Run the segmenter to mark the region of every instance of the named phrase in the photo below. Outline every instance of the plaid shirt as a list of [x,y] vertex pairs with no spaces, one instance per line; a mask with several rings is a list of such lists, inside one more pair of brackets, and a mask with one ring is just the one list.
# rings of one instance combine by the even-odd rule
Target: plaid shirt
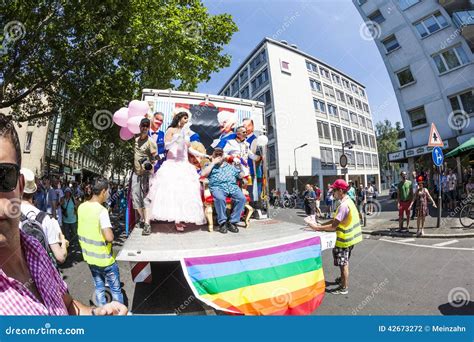
[[15,279],[8,277],[0,267],[0,315],[68,315],[68,311],[63,300],[63,296],[67,291],[67,286],[61,277],[59,273],[54,267],[46,252],[37,240],[20,231],[20,237],[22,250],[35,285],[44,303],[39,302],[37,298],[21,283]]

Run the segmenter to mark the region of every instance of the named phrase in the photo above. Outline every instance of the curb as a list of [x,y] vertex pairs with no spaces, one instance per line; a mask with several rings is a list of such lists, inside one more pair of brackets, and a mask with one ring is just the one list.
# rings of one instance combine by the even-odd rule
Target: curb
[[383,232],[367,230],[362,230],[362,233],[365,234],[376,236],[380,236],[401,237],[406,237],[429,238],[474,238],[474,232],[472,233],[458,234],[460,233],[446,234],[426,234],[422,236],[417,237],[415,233],[410,233],[388,232],[390,231]]

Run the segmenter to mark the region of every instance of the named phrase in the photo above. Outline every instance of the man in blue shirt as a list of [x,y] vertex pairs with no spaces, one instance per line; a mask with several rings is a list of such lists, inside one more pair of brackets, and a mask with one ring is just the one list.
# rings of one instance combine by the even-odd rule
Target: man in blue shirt
[[164,120],[164,114],[160,112],[155,112],[152,119],[151,124],[148,134],[157,145],[157,155],[160,157],[154,167],[155,174],[159,168],[166,158],[166,153],[164,141],[164,136],[165,136],[164,132],[160,130]]
[[[219,231],[224,234],[228,231],[235,233],[240,232],[236,225],[239,222],[246,203],[246,199],[242,191],[237,184],[237,179],[244,177],[244,173],[240,164],[240,170],[233,166],[225,162],[222,148],[215,148],[211,158],[211,162],[205,166],[201,173],[201,177],[207,177],[209,181],[209,188],[214,199],[214,205],[216,209],[219,227]],[[234,204],[233,210],[229,222],[227,222],[226,205],[226,199],[228,196],[232,197]]]

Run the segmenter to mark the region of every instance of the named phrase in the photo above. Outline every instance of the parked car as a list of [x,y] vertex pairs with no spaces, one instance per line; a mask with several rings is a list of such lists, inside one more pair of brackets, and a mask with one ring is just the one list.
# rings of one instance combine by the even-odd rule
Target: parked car
[[398,189],[396,184],[391,184],[389,191],[389,195],[391,199],[396,199],[398,196]]

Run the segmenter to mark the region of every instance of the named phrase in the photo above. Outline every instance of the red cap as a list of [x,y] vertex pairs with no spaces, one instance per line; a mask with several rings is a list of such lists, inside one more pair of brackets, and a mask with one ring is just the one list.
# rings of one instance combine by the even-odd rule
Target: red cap
[[423,182],[424,180],[423,176],[419,176],[417,179],[417,182]]
[[349,187],[349,185],[342,179],[337,179],[330,187],[330,188],[335,189],[341,189],[345,191],[347,191]]

